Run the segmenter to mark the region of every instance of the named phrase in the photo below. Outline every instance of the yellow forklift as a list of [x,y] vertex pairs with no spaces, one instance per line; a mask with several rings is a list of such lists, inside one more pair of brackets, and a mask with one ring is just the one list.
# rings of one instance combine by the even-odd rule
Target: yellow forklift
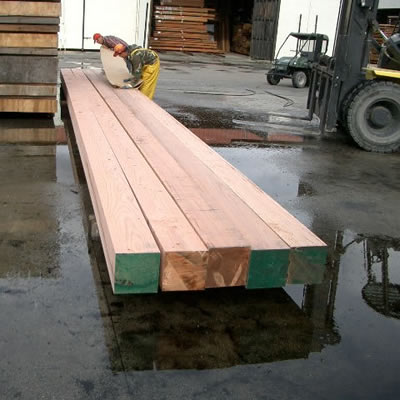
[[[340,10],[333,57],[322,56],[313,65],[308,99],[309,119],[316,115],[320,118],[320,132],[328,132],[340,127],[346,130],[360,147],[366,150],[385,153],[394,152],[400,149],[400,34],[398,33],[388,38],[379,28],[376,19],[379,0],[342,0]],[[372,46],[379,51],[380,56],[377,65],[369,65],[369,57]],[[373,36],[376,31],[380,33],[383,39],[383,45],[379,45]]]

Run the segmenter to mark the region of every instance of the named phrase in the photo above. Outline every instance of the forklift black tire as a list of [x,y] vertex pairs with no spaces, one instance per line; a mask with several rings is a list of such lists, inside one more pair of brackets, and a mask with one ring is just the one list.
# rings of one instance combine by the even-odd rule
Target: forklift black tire
[[389,153],[394,152],[400,149],[400,85],[396,83],[387,81],[376,81],[361,88],[354,97],[347,111],[347,126],[352,137],[359,146],[365,150],[383,153]]
[[306,87],[308,81],[308,77],[306,73],[306,72],[299,70],[300,71],[295,71],[292,76],[292,81],[293,87],[298,88],[302,88]]
[[362,88],[373,83],[373,81],[364,81],[354,87],[342,103],[339,116],[338,123],[348,134],[349,132],[347,117],[348,110],[355,97]]
[[267,74],[267,80],[270,85],[278,85],[281,79],[275,72],[277,71],[275,69],[271,69]]

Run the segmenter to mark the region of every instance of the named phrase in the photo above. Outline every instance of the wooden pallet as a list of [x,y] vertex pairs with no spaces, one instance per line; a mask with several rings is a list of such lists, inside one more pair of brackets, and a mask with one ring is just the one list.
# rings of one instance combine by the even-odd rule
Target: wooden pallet
[[[281,287],[289,283],[316,283],[322,280],[326,255],[326,245],[262,191],[160,107],[136,90],[113,89],[98,70],[62,70],[62,78],[74,129],[95,209],[112,284],[116,293],[154,291],[158,284],[163,291],[200,290],[219,287],[242,286],[253,288]],[[138,222],[133,224],[137,235],[147,240],[135,241],[127,230],[133,215]],[[159,264],[155,266],[156,256],[135,261],[135,254],[159,254]],[[118,262],[120,254],[131,254],[122,264]],[[135,214],[125,202],[128,197],[135,206]],[[114,220],[126,222],[113,231]],[[120,187],[113,186],[116,181],[120,182]],[[120,280],[122,267],[124,279]]]
[[59,0],[19,1],[8,1],[0,0],[0,112],[56,113],[57,109],[57,102],[56,98],[57,90],[58,60],[57,56],[59,23],[61,4]]

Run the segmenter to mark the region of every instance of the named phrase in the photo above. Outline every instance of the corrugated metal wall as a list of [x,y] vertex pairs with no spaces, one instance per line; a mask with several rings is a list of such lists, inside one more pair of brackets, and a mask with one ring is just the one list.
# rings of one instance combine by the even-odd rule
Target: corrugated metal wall
[[276,40],[276,35],[278,23],[280,6],[280,0],[254,0],[253,19],[252,39],[250,56],[255,59],[272,60],[274,59]]

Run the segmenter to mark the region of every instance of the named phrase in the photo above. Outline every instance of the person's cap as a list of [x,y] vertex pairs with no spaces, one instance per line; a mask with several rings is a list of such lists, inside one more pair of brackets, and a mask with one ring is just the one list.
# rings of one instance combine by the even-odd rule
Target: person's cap
[[114,47],[114,55],[113,53],[114,57],[115,57],[126,51],[126,46],[120,43],[118,44]]
[[94,43],[96,43],[98,39],[102,36],[100,33],[95,33],[93,36]]

